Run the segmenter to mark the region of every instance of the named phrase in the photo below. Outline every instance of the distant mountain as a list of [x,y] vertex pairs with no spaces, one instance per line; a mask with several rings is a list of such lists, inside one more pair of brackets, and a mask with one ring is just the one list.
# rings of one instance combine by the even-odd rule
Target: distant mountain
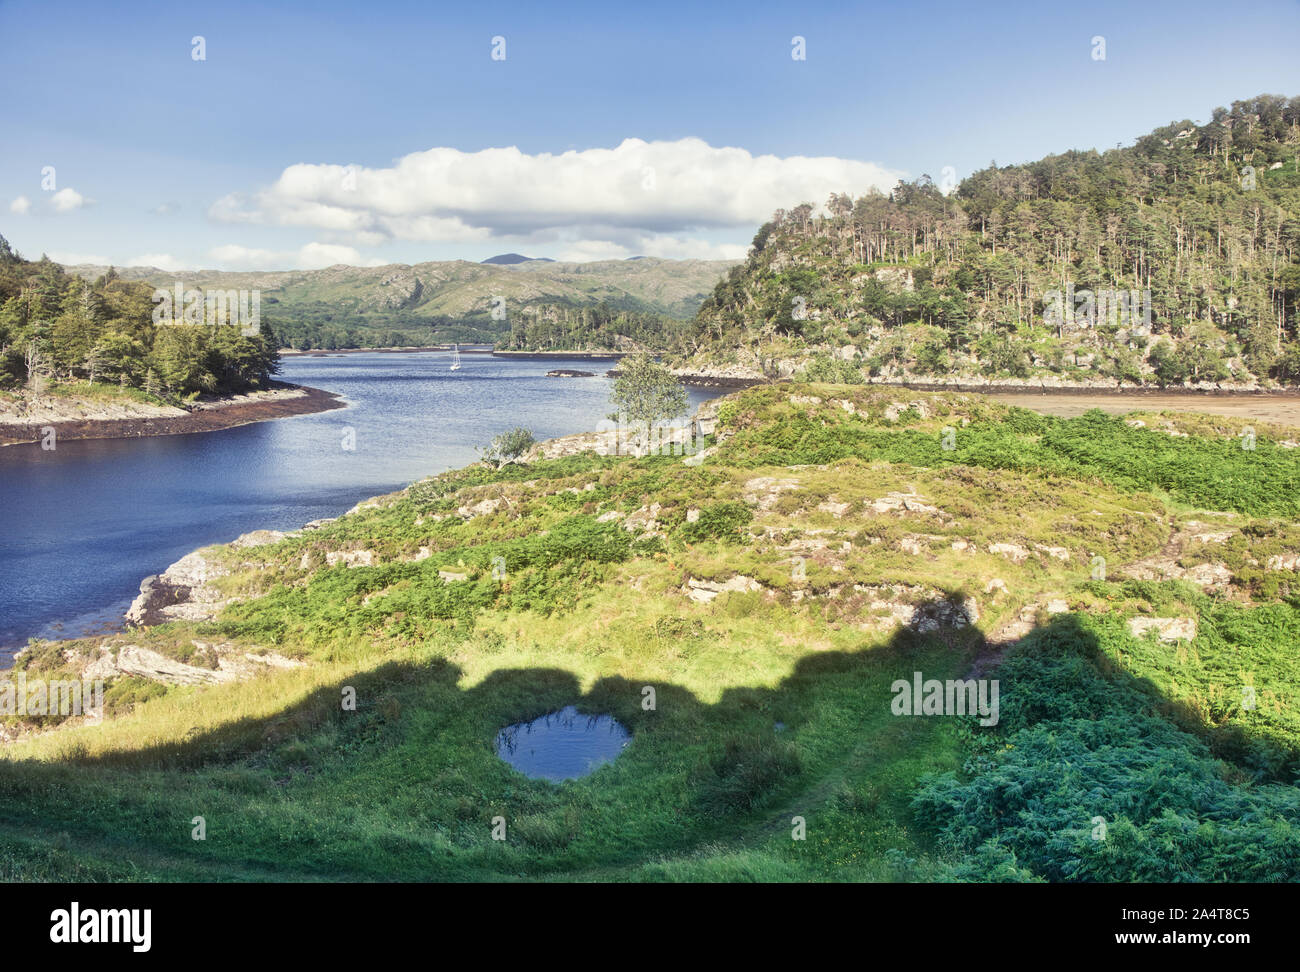
[[526,262],[556,262],[551,258],[534,258],[511,252],[513,253],[502,254],[480,261],[484,264],[507,265],[513,265]]
[[[188,288],[260,291],[261,311],[286,343],[319,347],[381,346],[449,341],[496,342],[509,334],[511,321],[544,308],[604,308],[683,320],[693,317],[705,297],[735,261],[672,260],[649,258],[631,262],[620,259],[580,263],[533,260],[507,265],[453,261],[374,267],[333,266],[317,270],[267,271],[163,270],[152,267],[118,268],[121,280],[145,280],[155,287],[170,288],[180,281]],[[68,266],[69,272],[94,281],[110,268],[97,265]],[[493,306],[502,306],[506,316],[493,316]]]

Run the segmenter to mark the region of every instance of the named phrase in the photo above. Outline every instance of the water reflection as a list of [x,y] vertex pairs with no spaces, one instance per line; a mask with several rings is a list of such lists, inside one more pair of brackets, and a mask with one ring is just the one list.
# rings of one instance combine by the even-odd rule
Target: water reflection
[[580,713],[573,705],[526,723],[520,723],[501,729],[496,739],[496,754],[517,770],[532,778],[559,781],[585,776],[618,756],[631,740],[630,732],[609,715],[591,715]]

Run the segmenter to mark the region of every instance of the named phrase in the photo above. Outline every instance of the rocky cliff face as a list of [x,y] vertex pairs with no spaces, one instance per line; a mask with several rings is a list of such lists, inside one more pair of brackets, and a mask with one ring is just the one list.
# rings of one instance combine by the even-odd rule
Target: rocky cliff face
[[[174,620],[209,620],[234,599],[224,594],[213,582],[229,574],[229,570],[212,560],[200,550],[186,555],[159,575],[151,575],[142,581],[139,594],[125,615],[125,619],[132,625],[147,626]],[[232,548],[248,548],[273,543],[283,539],[286,534],[277,531],[259,530],[241,536],[231,543]]]

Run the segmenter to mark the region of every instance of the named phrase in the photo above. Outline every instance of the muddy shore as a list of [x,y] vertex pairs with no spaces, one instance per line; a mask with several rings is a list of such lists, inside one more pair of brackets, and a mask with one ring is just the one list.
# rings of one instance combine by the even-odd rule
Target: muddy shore
[[273,397],[236,396],[233,401],[202,402],[191,410],[180,414],[110,418],[75,418],[24,423],[0,423],[0,446],[40,442],[49,426],[55,428],[55,440],[106,439],[183,434],[221,430],[267,420],[326,411],[347,407],[338,394],[319,389],[276,381],[269,390],[279,393]]

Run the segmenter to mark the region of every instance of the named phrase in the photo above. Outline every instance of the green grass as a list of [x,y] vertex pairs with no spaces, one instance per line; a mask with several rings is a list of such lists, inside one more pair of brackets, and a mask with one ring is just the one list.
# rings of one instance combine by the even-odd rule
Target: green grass
[[[1098,480],[1126,491],[1161,491],[1179,502],[1211,509],[1293,517],[1300,513],[1300,450],[1282,448],[1262,436],[1247,450],[1238,436],[1176,438],[1163,431],[1126,425],[1123,416],[1111,416],[1095,409],[1073,420],[1046,416],[1015,408],[989,414],[987,407],[965,410],[949,396],[938,399],[937,415],[920,428],[916,411],[905,409],[893,423],[882,418],[887,402],[916,400],[917,395],[842,390],[839,398],[868,408],[867,414],[830,413],[780,405],[781,390],[762,389],[753,396],[758,408],[739,423],[737,434],[727,443],[725,456],[740,466],[759,466],[783,463],[825,463],[853,455],[919,466],[965,465]],[[946,450],[941,426],[953,428]],[[973,412],[968,425],[950,424],[966,417],[961,411]]]
[[[654,712],[641,709],[642,679],[600,677],[584,691],[577,673],[547,667],[499,669],[470,687],[455,664],[438,655],[392,664],[348,680],[360,700],[356,713],[340,708],[341,684],[330,685],[269,718],[194,736],[178,746],[52,762],[0,764],[5,793],[0,832],[10,833],[38,820],[44,832],[70,833],[99,859],[136,862],[148,878],[317,875],[364,880],[497,879],[631,875],[647,879],[670,877],[679,865],[701,874],[725,875],[726,860],[739,853],[778,872],[850,879],[873,876],[885,851],[900,847],[922,856],[926,846],[906,823],[908,782],[917,772],[956,766],[956,739],[942,719],[901,724],[889,713],[887,685],[918,666],[949,673],[960,656],[943,645],[921,644],[810,658],[770,689],[731,688],[710,704],[681,687],[646,676],[658,693]],[[619,759],[588,778],[559,785],[522,778],[497,758],[490,745],[499,727],[574,703],[587,710],[611,712],[634,732],[634,741]],[[57,864],[18,841],[0,847],[11,873],[58,873]],[[790,840],[791,818],[807,817],[808,843]],[[491,840],[492,819],[499,815],[507,821],[507,841]],[[191,839],[191,819],[205,817],[207,840]],[[653,859],[663,870],[640,868]]]
[[[8,745],[0,762],[0,872],[15,880],[883,880],[1296,879],[1300,872],[1293,781],[1300,744],[1294,654],[1300,616],[1281,572],[1257,561],[1296,548],[1287,489],[1299,458],[1260,439],[1258,452],[1238,455],[1215,434],[1177,438],[1097,416],[1053,421],[973,397],[802,385],[746,390],[723,404],[718,452],[699,468],[672,457],[620,459],[590,455],[449,473],[369,503],[347,517],[264,547],[209,550],[231,573],[220,585],[240,599],[211,622],[176,622],[116,637],[198,665],[214,643],[280,651],[306,666],[228,685],[166,688],[121,678],[106,693],[112,717],[101,726],[68,727]],[[634,733],[623,755],[591,776],[559,785],[523,778],[493,754],[498,729],[569,705],[614,715]],[[894,717],[889,687],[898,677],[962,678],[981,650],[982,637],[1037,607],[1041,627],[993,673],[1003,685],[1003,722],[991,730],[964,719]],[[1220,558],[1235,574],[1226,591],[1205,594],[1189,583],[1124,580],[1124,565],[1149,557],[1194,523],[1234,535],[1185,547],[1188,562]],[[916,634],[887,624],[891,609],[974,600],[979,626]],[[1133,639],[1125,622],[1133,614],[1196,617],[1199,634],[1192,644]],[[30,676],[64,674],[96,647],[86,642],[36,645],[21,661]],[[739,575],[761,586],[697,601],[690,582],[725,582]],[[369,551],[372,566],[326,566],[338,551]],[[1073,612],[1047,621],[1042,604],[1063,599]],[[1091,579],[1095,557],[1111,563],[1111,580]],[[1092,840],[1093,816],[1108,822],[1110,838]],[[492,840],[493,818],[506,819],[507,841]],[[1242,685],[1256,689],[1257,707],[1241,707]],[[942,449],[943,427],[956,429],[956,450]],[[206,820],[206,840],[190,837],[196,815]],[[998,543],[1024,551],[1020,560],[993,552]],[[341,706],[346,686],[356,689],[356,711]],[[655,688],[655,709],[642,708],[645,686]]]

